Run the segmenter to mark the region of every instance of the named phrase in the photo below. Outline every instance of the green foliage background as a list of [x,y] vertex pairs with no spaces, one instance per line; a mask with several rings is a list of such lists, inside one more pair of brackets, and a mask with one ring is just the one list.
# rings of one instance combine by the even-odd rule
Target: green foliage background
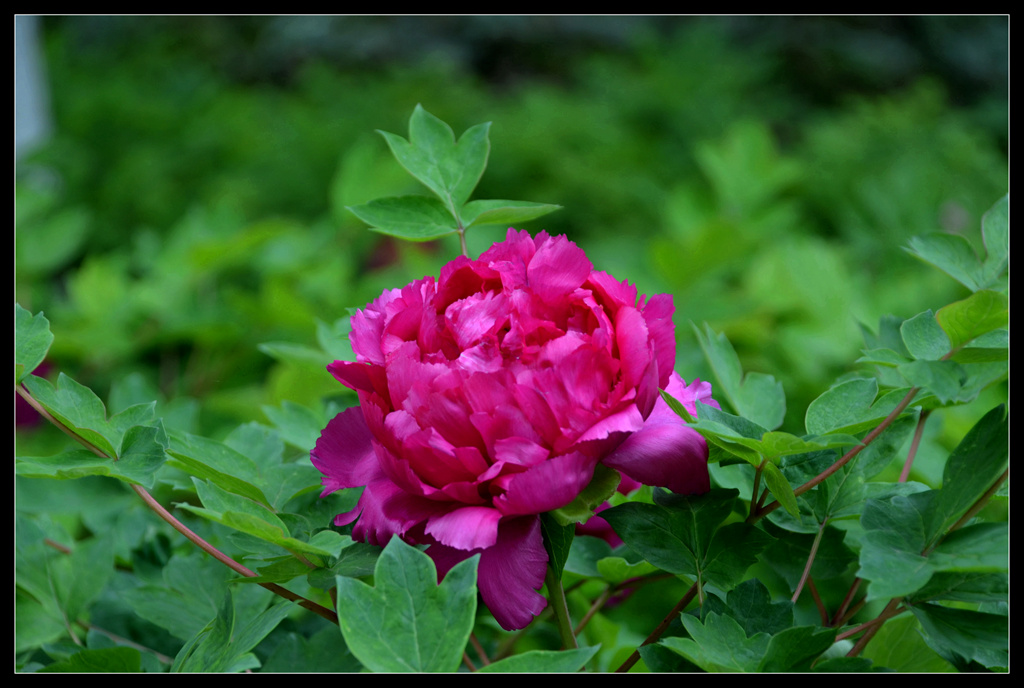
[[[182,432],[259,445],[234,428],[250,421],[274,426],[287,435],[270,449],[300,463],[328,417],[355,400],[323,371],[327,362],[344,354],[347,310],[439,267],[459,251],[454,239],[412,245],[375,234],[344,208],[379,197],[421,192],[373,130],[400,132],[418,102],[459,132],[491,120],[492,157],[476,197],[528,199],[564,207],[523,228],[567,235],[583,247],[596,267],[638,284],[642,293],[671,292],[675,297],[680,372],[686,379],[711,377],[691,321],[727,334],[746,370],[769,373],[783,384],[788,402],[782,430],[801,433],[804,408],[852,365],[863,347],[862,324],[873,330],[883,314],[905,318],[965,297],[970,291],[902,250],[911,237],[937,231],[977,238],[982,214],[1008,190],[1008,17],[750,18],[423,17],[245,18],[52,17],[41,22],[54,125],[53,139],[18,163],[16,186],[16,300],[31,313],[45,312],[55,336],[46,364],[98,392],[111,415],[158,398],[157,415]],[[18,510],[49,515],[51,527],[71,538],[129,521],[138,504],[98,477],[40,490],[19,481]],[[984,412],[1008,398],[1005,382],[986,389],[984,403],[951,409],[930,425],[912,478],[935,487],[941,483],[943,458]],[[158,573],[168,554],[135,533],[105,552],[79,551],[75,556],[117,558]],[[55,429],[30,425],[18,430],[18,455],[50,455],[67,442]],[[296,666],[286,639],[278,634],[263,666]],[[251,595],[211,592],[210,609],[251,607]],[[486,228],[469,233],[470,253],[477,254],[504,232]],[[20,640],[30,647],[53,636],[50,618]],[[150,628],[152,646],[174,654],[174,639]],[[617,619],[624,635],[654,625]],[[186,622],[177,637],[187,640],[197,629]],[[164,487],[170,499],[192,487]],[[291,628],[311,641],[309,628]]]

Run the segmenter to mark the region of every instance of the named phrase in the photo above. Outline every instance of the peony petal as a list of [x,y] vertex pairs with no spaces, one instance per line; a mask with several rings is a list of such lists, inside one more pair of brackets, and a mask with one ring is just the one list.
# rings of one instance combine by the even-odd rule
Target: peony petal
[[470,550],[490,547],[497,542],[498,526],[501,516],[500,512],[493,508],[480,506],[466,506],[428,519],[425,532],[438,540],[442,544],[461,550]]
[[550,302],[570,294],[584,283],[592,271],[592,265],[586,256],[584,251],[564,236],[558,236],[538,245],[538,249],[527,267],[527,277],[530,289],[544,300]]
[[310,455],[312,463],[323,475],[322,481],[325,488],[321,497],[340,489],[363,486],[382,475],[372,444],[372,436],[365,421],[362,409],[357,407],[348,409],[338,414],[327,424]]
[[497,541],[494,546],[481,550],[465,551],[433,543],[426,551],[437,564],[439,580],[457,564],[478,552],[481,558],[478,567],[478,587],[484,602],[501,627],[510,631],[524,628],[545,608],[546,600],[538,591],[544,583],[548,559],[543,543],[539,518],[535,515],[503,520],[499,525]]
[[568,504],[587,486],[592,478],[596,459],[579,452],[573,453],[552,458],[512,477],[507,483],[507,492],[494,498],[494,504],[504,515],[516,515],[537,514],[559,508]]
[[[604,465],[620,471],[631,478],[644,484],[665,487],[679,494],[700,494],[711,489],[707,466],[708,450],[705,440],[673,411],[663,399],[659,398],[642,429],[630,436],[614,451],[602,461]],[[685,392],[685,382],[674,372],[667,392]]]

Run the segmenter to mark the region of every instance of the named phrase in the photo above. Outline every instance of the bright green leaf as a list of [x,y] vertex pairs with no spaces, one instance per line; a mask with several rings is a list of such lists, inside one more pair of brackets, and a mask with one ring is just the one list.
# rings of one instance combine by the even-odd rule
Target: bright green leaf
[[1006,327],[1008,323],[1008,300],[1006,295],[999,292],[988,290],[980,290],[963,300],[952,303],[940,309],[935,315],[936,320],[948,337],[953,349],[958,349],[986,333]]
[[456,232],[458,228],[455,219],[441,202],[436,199],[423,196],[404,196],[378,199],[366,204],[347,208],[357,217],[371,226],[374,231],[414,241],[429,241]]
[[915,359],[938,360],[951,351],[951,344],[949,338],[937,321],[933,313],[930,309],[905,321],[901,327],[901,331],[905,345]]
[[426,111],[421,105],[417,105],[410,119],[408,141],[397,135],[381,131],[393,153],[403,167],[438,196],[446,207],[454,211],[465,204],[486,168],[490,147],[488,135],[490,123],[476,125],[467,130],[456,144],[453,130],[445,123]]
[[501,225],[508,227],[532,220],[560,209],[559,205],[523,201],[496,200],[477,200],[466,203],[460,212],[460,217],[466,229],[474,226],[487,225]]
[[781,384],[772,377],[761,373],[749,373],[744,377],[739,359],[725,335],[713,331],[706,323],[703,332],[693,324],[693,329],[718,382],[716,389],[722,392],[739,415],[767,429],[774,429],[780,426],[785,416],[785,397]]
[[28,311],[16,303],[15,318],[16,333],[15,342],[16,384],[20,384],[23,378],[33,372],[44,359],[53,341],[53,335],[49,328],[49,322],[41,312],[34,316]]

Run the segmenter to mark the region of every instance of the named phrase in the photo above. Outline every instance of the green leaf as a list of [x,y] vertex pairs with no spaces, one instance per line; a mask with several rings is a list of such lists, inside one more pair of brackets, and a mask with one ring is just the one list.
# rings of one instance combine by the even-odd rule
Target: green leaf
[[707,615],[703,622],[688,614],[682,614],[682,622],[691,639],[669,637],[662,639],[661,644],[677,652],[704,670],[711,672],[752,672],[757,671],[768,648],[770,637],[767,633],[758,633],[749,638],[737,621],[728,616],[712,613]]
[[364,668],[349,651],[337,629],[327,626],[306,639],[298,633],[287,633],[261,668],[261,673],[357,673]]
[[931,604],[912,606],[911,611],[920,623],[925,640],[938,654],[962,671],[967,670],[972,661],[990,668],[1008,668],[1009,625],[1007,616],[964,609],[957,609]]
[[922,237],[914,237],[909,240],[908,252],[944,271],[974,292],[983,286],[977,280],[976,276],[979,270],[979,259],[966,239],[957,235],[935,233]]
[[258,486],[262,481],[258,468],[254,462],[221,442],[188,433],[173,433],[168,453],[172,458],[167,463],[197,478],[210,481],[217,486],[235,494],[243,496],[269,507],[271,503]]
[[213,620],[186,644],[178,653],[171,668],[171,672],[236,672],[259,667],[259,661],[250,651],[284,619],[293,609],[292,603],[283,600],[251,616],[238,608],[232,592],[226,592],[222,604]]
[[772,637],[758,671],[767,672],[808,671],[812,661],[821,655],[833,645],[837,633],[836,629],[819,628],[808,626],[787,628]]
[[490,148],[488,135],[490,123],[476,125],[467,130],[456,144],[453,130],[445,123],[428,112],[418,103],[410,119],[408,141],[397,135],[381,131],[393,153],[403,167],[438,196],[453,215],[467,201],[486,167]]
[[515,226],[561,209],[559,205],[523,201],[498,200],[476,200],[465,204],[459,214],[466,229],[474,226],[491,225]]
[[135,426],[125,433],[119,460],[101,457],[85,449],[73,450],[51,457],[16,457],[16,474],[26,476],[65,479],[74,479],[90,476],[108,476],[152,489],[156,472],[166,459],[164,447],[155,439],[162,430],[151,426]]
[[317,318],[317,340],[322,349],[332,358],[336,360],[355,361],[355,357],[349,337],[351,330],[351,317],[338,318],[331,326]]
[[541,522],[544,546],[548,554],[548,564],[553,572],[556,579],[561,580],[564,565],[571,548],[575,533],[575,524],[561,524],[550,512],[541,514]]
[[793,489],[780,470],[774,463],[766,462],[761,473],[766,485],[772,494],[789,513],[794,516],[798,515],[799,511]]
[[[873,378],[858,378],[835,385],[812,402],[808,407],[805,418],[806,431],[813,435],[856,434],[873,428],[891,413],[907,394],[908,389],[900,389],[889,392],[876,399],[878,388],[877,380]],[[914,411],[905,411],[908,415]]]
[[912,386],[921,388],[933,394],[941,403],[945,404],[958,399],[963,385],[967,381],[968,375],[960,365],[950,360],[916,360],[899,366],[898,371]]
[[744,523],[731,523],[718,529],[714,534],[703,561],[703,580],[724,590],[728,589],[742,579],[749,567],[756,563],[758,557],[772,542],[773,538],[758,528]]
[[936,320],[933,312],[930,309],[905,321],[901,327],[901,333],[905,344],[909,352],[915,359],[932,360],[938,360],[951,351],[951,343],[949,337]]
[[920,632],[920,626],[912,615],[904,615],[888,620],[875,635],[862,652],[863,657],[872,661],[878,666],[901,672],[951,672],[955,669],[927,645]]
[[760,580],[752,579],[743,582],[727,593],[724,601],[716,595],[710,595],[701,610],[702,617],[712,612],[731,617],[739,623],[748,637],[762,632],[770,634],[778,633],[792,626],[794,621],[794,604],[788,600],[772,603],[770,592]]
[[375,588],[357,580],[338,576],[337,581],[337,609],[341,631],[350,650],[370,670],[378,672],[405,672],[456,671],[475,621],[476,603],[476,568],[479,556],[475,555],[451,569],[438,586],[436,569],[431,558],[395,537],[391,539],[378,560],[375,569]]
[[936,490],[904,496],[897,495],[886,499],[873,499],[866,502],[861,520],[864,531],[858,576],[871,582],[867,600],[892,598],[910,595],[927,584],[934,570],[923,552],[926,544],[928,515]]
[[934,574],[927,584],[910,597],[909,601],[914,604],[927,601],[948,600],[965,602],[990,603],[1006,602],[1009,590],[1008,575],[1003,573],[959,572],[941,571]]
[[141,671],[141,654],[137,649],[126,647],[115,647],[100,649],[87,649],[76,653],[64,660],[56,662],[41,669],[36,673],[137,673]]
[[982,233],[987,255],[978,275],[978,281],[982,287],[989,287],[996,281],[1007,267],[1008,253],[1009,217],[1009,207],[1008,194],[998,201],[985,214],[982,219]]
[[963,300],[952,303],[940,309],[935,316],[938,323],[947,335],[954,349],[959,349],[971,341],[987,333],[1008,326],[1008,300],[1006,295],[999,292],[988,290],[980,290]]
[[197,493],[203,504],[203,508],[183,503],[177,506],[226,526],[279,546],[289,551],[324,556],[332,556],[332,549],[323,547],[291,537],[287,525],[272,511],[261,504],[222,489],[213,484],[193,478]]
[[562,651],[549,651],[533,650],[508,657],[504,659],[479,668],[476,673],[571,673],[579,671],[599,650],[601,646],[594,646]]
[[112,458],[116,456],[116,449],[121,443],[121,434],[110,427],[106,419],[106,412],[103,402],[88,388],[61,373],[55,389],[47,380],[33,376],[24,377],[23,383],[35,399],[50,413],[76,435],[84,439]]
[[314,369],[321,371],[325,370],[328,362],[322,351],[304,345],[287,342],[264,342],[257,345],[259,350],[278,361]]
[[726,589],[737,582],[771,540],[764,532],[746,524],[737,523],[717,528],[729,513],[738,492],[734,490],[714,490],[704,495],[694,497],[657,493],[658,504],[630,502],[601,512],[601,516],[606,519],[629,547],[660,569],[679,575],[689,575]]
[[976,523],[959,529],[951,533],[929,553],[929,560],[936,571],[993,573],[1008,572],[1009,566],[1009,540],[1008,523]]
[[327,425],[327,420],[324,416],[309,408],[284,399],[280,407],[262,406],[261,410],[274,425],[280,434],[282,440],[299,449],[308,452],[314,448],[322,430]]
[[621,477],[618,472],[598,463],[595,468],[593,477],[586,487],[568,505],[548,512],[560,525],[567,526],[585,522],[594,515],[594,509],[602,504],[614,494],[619,484]]
[[1001,405],[990,411],[976,423],[949,457],[944,468],[942,486],[935,501],[933,518],[936,522],[932,527],[932,535],[942,533],[989,489],[1007,468],[1009,447],[1008,420],[1005,406]]
[[771,376],[760,373],[749,373],[744,377],[739,359],[725,335],[716,333],[705,323],[703,332],[693,324],[693,329],[718,382],[718,387],[724,394],[738,414],[767,429],[775,429],[781,425],[785,415],[785,397],[782,385]]
[[16,336],[15,340],[16,385],[21,383],[22,379],[33,372],[44,359],[54,338],[49,328],[49,322],[41,312],[34,316],[28,311],[16,303]]
[[457,231],[456,220],[442,203],[436,199],[423,196],[403,196],[377,199],[366,204],[347,208],[357,217],[371,226],[374,231],[414,241],[430,241]]

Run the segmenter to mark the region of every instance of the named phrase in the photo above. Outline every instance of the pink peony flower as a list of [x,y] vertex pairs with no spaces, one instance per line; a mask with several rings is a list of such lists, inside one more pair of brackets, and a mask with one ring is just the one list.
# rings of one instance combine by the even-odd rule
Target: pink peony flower
[[384,546],[394,535],[414,544],[426,544],[441,576],[463,560],[479,552],[478,582],[483,600],[504,629],[524,628],[547,602],[540,594],[547,563],[538,514],[568,505],[588,484],[599,461],[640,482],[691,494],[709,490],[706,443],[662,401],[658,388],[665,388],[694,412],[697,401],[718,406],[710,397],[710,384],[697,381],[688,386],[674,371],[675,345],[671,295],[638,298],[636,288],[594,269],[582,250],[566,238],[509,229],[507,237],[475,260],[462,256],[444,266],[437,281],[430,276],[384,294],[352,317],[351,341],[358,362],[334,361],[327,369],[343,384],[359,393],[360,406],[340,413],[327,425],[310,457],[323,475],[324,495],[343,488],[366,486],[355,510],[336,517],[337,526],[355,522],[353,538]]

